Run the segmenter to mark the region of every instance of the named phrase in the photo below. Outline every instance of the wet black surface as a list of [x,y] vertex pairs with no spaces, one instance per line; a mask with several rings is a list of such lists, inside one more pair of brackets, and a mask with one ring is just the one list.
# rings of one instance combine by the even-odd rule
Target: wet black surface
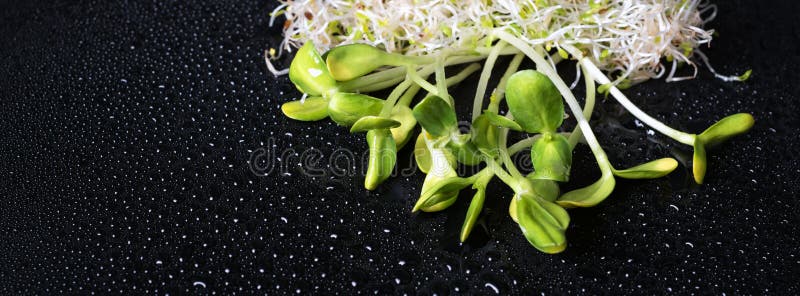
[[[175,1],[61,1],[38,3],[4,1],[0,14],[0,235],[0,294],[161,294],[206,293],[215,294],[354,293],[490,294],[499,293],[539,294],[627,293],[646,294],[797,294],[800,263],[798,229],[800,150],[797,146],[800,33],[794,2],[764,4],[757,1],[719,1],[719,17],[711,24],[720,34],[706,52],[721,73],[740,73],[752,67],[754,75],[747,83],[724,83],[702,69],[698,79],[680,83],[648,82],[627,91],[635,102],[672,126],[697,132],[728,113],[751,112],[757,120],[753,130],[714,151],[705,185],[692,186],[684,166],[669,177],[651,181],[622,181],[609,199],[596,208],[571,211],[570,245],[562,255],[545,255],[530,247],[506,213],[508,192],[497,183],[473,237],[464,245],[457,244],[457,233],[467,206],[465,198],[443,213],[415,215],[409,213],[422,182],[422,173],[391,179],[374,192],[364,191],[359,174],[334,174],[327,166],[317,178],[303,175],[297,156],[279,154],[290,148],[299,153],[310,147],[319,149],[325,163],[339,146],[361,154],[366,148],[363,138],[328,122],[306,123],[294,122],[280,115],[279,104],[298,96],[286,77],[272,78],[262,60],[263,49],[278,45],[279,28],[267,27],[267,13],[276,4],[265,1],[179,3]],[[615,164],[623,166],[658,157],[687,155],[691,151],[659,135],[651,136],[612,101],[606,101],[595,114],[597,132]],[[576,151],[574,180],[587,185],[597,174],[587,148]],[[274,169],[266,177],[250,170],[252,164]],[[287,174],[275,173],[283,165]]]

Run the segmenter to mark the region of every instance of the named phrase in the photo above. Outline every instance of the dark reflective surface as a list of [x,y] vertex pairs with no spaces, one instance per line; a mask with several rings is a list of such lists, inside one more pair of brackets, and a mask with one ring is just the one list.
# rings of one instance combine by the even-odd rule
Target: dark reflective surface
[[[423,179],[423,174],[392,178],[374,192],[364,191],[359,174],[336,174],[323,165],[320,176],[305,177],[299,155],[309,148],[318,148],[326,164],[340,146],[361,154],[367,149],[364,138],[328,122],[302,123],[281,116],[279,104],[299,96],[286,77],[272,78],[262,60],[263,49],[278,45],[279,27],[269,28],[267,14],[275,4],[267,1],[178,3],[61,1],[53,3],[6,3],[0,28],[0,227],[0,294],[109,294],[251,293],[256,290],[284,293],[489,293],[607,293],[790,294],[797,291],[798,255],[798,147],[798,37],[797,4],[721,0],[718,19],[709,25],[721,33],[706,52],[720,73],[740,73],[752,67],[754,75],[748,83],[724,83],[701,68],[698,79],[681,83],[647,82],[625,92],[642,108],[673,126],[697,133],[726,114],[751,111],[757,120],[753,130],[712,152],[705,186],[692,185],[690,171],[683,165],[669,177],[650,181],[622,181],[609,199],[596,208],[573,210],[568,249],[560,255],[544,255],[530,246],[507,215],[509,191],[494,180],[483,213],[466,245],[458,245],[458,233],[472,192],[467,189],[453,207],[438,214],[410,214]],[[666,155],[688,162],[692,151],[658,135],[652,136],[612,100],[599,104],[592,121],[614,164],[623,167]],[[589,184],[599,175],[587,147],[581,146],[575,153],[572,188]],[[409,147],[400,152],[402,168],[411,166]],[[362,162],[341,166],[358,172],[366,166]],[[461,87],[470,99],[473,81]],[[565,66],[564,77],[572,77],[572,66]],[[274,172],[283,165],[286,174]]]

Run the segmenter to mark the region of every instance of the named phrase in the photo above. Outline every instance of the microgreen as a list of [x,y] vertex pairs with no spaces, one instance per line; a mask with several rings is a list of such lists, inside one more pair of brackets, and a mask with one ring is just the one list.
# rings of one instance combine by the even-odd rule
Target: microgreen
[[377,116],[383,107],[384,101],[364,94],[346,93],[337,93],[332,96],[328,105],[328,111],[330,118],[338,124],[344,126],[350,126],[363,117],[368,116]]
[[292,101],[283,104],[281,107],[282,112],[288,117],[296,120],[305,121],[316,121],[328,117],[328,100],[322,97],[311,97],[300,100]]
[[376,129],[390,129],[395,128],[400,126],[402,124],[400,122],[392,119],[375,116],[364,116],[357,120],[351,127],[350,132],[362,132],[371,130]]
[[396,145],[388,129],[375,129],[367,132],[367,141],[369,148],[369,156],[368,169],[365,178],[365,187],[370,190],[374,190],[381,183],[389,177],[394,168],[396,161]]
[[513,198],[517,200],[516,210],[518,223],[524,235],[531,245],[543,252],[551,254],[563,251],[567,245],[565,231],[571,219],[565,209],[558,205],[531,194],[525,195],[516,194]]
[[317,96],[325,94],[336,88],[336,82],[330,74],[327,69],[324,61],[315,48],[313,42],[309,42],[299,49],[289,68],[289,77],[298,90],[309,95]]
[[458,132],[458,124],[455,111],[445,100],[437,96],[429,96],[423,100],[413,108],[413,114],[417,121],[427,132],[435,137],[449,136],[450,135]]
[[531,158],[535,171],[531,178],[559,181],[564,182],[568,181],[572,160],[572,150],[568,143],[567,138],[559,134],[553,133],[544,133],[543,136],[535,141],[531,149]]
[[401,66],[433,62],[430,58],[393,54],[369,45],[363,44],[352,44],[334,48],[327,53],[325,62],[329,71],[334,79],[341,81],[348,81],[362,76],[369,73],[382,66]]
[[[304,95],[302,99],[284,103],[280,109],[290,118],[309,122],[328,118],[354,132],[365,132],[370,156],[363,186],[373,191],[390,176],[397,161],[397,153],[415,134],[417,123],[421,127],[413,146],[416,165],[426,175],[419,196],[411,211],[438,212],[454,204],[463,190],[474,190],[459,236],[465,242],[480,218],[486,200],[495,197],[488,184],[496,177],[515,193],[509,202],[508,215],[518,224],[524,237],[535,248],[546,253],[559,253],[567,247],[566,230],[571,220],[567,208],[595,206],[613,194],[617,178],[647,179],[664,177],[677,168],[678,162],[668,156],[624,169],[615,169],[589,123],[598,93],[612,97],[640,121],[667,136],[694,149],[692,164],[695,182],[703,183],[707,168],[707,150],[749,130],[755,124],[752,115],[741,113],[725,117],[698,135],[679,131],[652,117],[631,102],[622,91],[642,81],[666,74],[667,82],[694,77],[674,77],[678,62],[695,66],[693,58],[699,57],[718,78],[727,81],[745,81],[752,72],[726,77],[715,72],[698,46],[710,42],[711,32],[702,29],[701,9],[713,9],[695,0],[671,0],[654,3],[643,1],[578,1],[556,0],[527,2],[479,1],[484,9],[469,9],[474,1],[448,1],[425,8],[396,4],[414,13],[395,13],[374,1],[353,0],[353,5],[332,5],[328,2],[282,1],[284,9],[273,14],[287,16],[285,49],[302,44],[288,70],[289,78]],[[569,181],[575,147],[581,142],[589,146],[600,172],[600,179],[587,186],[562,193],[561,186]],[[459,128],[455,106],[465,99],[451,96],[448,89],[482,67],[474,62],[485,60],[473,97],[471,131],[463,135]],[[586,85],[583,106],[558,73],[556,65],[573,58]],[[507,54],[513,57],[485,104],[486,91],[496,62]],[[524,175],[512,160],[512,156],[529,148],[533,171]],[[571,132],[562,129],[566,110],[577,125]],[[507,144],[510,131],[528,136],[517,143]],[[459,175],[457,168],[480,168],[479,173]],[[518,69],[526,57],[535,63],[535,69]],[[446,69],[466,64],[459,73],[448,77]],[[367,94],[392,88],[384,99]],[[668,75],[662,60],[673,65]],[[304,12],[313,12],[314,17],[306,20]],[[321,56],[316,48],[331,49]],[[328,8],[332,13],[314,13]]]
[[391,113],[390,118],[400,123],[399,127],[392,128],[390,130],[398,148],[399,149],[403,147],[408,141],[411,137],[412,132],[417,123],[412,113],[412,111],[409,107],[402,105],[398,105],[393,108]]
[[506,99],[511,113],[515,118],[518,124],[526,131],[531,133],[554,132],[561,124],[563,120],[564,106],[560,94],[549,78],[539,72],[531,70],[524,70],[514,74],[509,78],[506,90]]

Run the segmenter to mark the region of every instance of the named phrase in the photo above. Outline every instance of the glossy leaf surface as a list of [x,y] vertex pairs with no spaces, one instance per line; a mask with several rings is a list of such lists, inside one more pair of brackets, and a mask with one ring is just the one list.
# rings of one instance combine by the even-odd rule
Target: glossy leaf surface
[[506,90],[506,97],[510,112],[514,116],[514,120],[526,131],[531,133],[554,132],[561,124],[563,120],[564,108],[562,97],[550,79],[540,72],[533,70],[523,70],[512,75],[508,80]]
[[368,116],[378,116],[383,106],[384,101],[367,95],[350,93],[337,93],[332,96],[328,105],[328,115],[338,124],[344,126],[350,126],[363,117]]
[[282,112],[288,117],[296,120],[305,121],[315,121],[323,119],[328,116],[328,100],[321,97],[308,97],[307,99],[292,101],[284,103],[281,107]]
[[336,88],[336,82],[330,74],[322,58],[319,54],[314,46],[313,42],[306,42],[306,44],[300,48],[291,62],[289,70],[289,78],[300,91],[313,96],[319,96],[327,93]]

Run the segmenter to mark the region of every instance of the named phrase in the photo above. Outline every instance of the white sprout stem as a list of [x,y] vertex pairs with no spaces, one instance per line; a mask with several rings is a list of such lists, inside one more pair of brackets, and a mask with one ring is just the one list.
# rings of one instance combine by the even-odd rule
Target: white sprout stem
[[472,119],[473,121],[480,115],[488,82],[492,71],[500,52],[506,45],[504,41],[499,41],[492,49],[489,54],[485,62],[484,67],[481,73],[474,99],[473,106]]
[[286,68],[281,70],[277,70],[271,62],[269,58],[269,51],[265,49],[264,54],[264,59],[269,71],[276,77],[288,74],[289,72],[289,68]]
[[[340,88],[346,90],[361,90],[367,88],[376,84],[385,82],[390,83],[396,80],[398,81],[386,87],[395,85],[404,79],[406,70],[405,67],[395,67],[388,69],[370,74],[348,81],[342,82]],[[369,92],[368,90],[363,92]]]
[[398,99],[408,88],[412,83],[411,79],[407,78],[401,83],[390,93],[385,102],[381,111],[380,116],[383,117],[389,117],[394,106]]
[[512,176],[508,173],[493,159],[486,157],[486,162],[488,167],[491,168],[492,172],[496,175],[505,183],[512,188],[516,188],[517,182]]
[[408,76],[412,81],[420,86],[428,92],[431,93],[437,93],[439,92],[436,86],[435,86],[424,79],[417,72],[415,68],[417,66],[411,66],[411,65],[407,67],[407,74]]
[[[480,64],[472,63],[455,75],[447,78],[445,84],[449,87],[453,85],[461,82],[467,78],[481,67]],[[419,91],[421,88],[418,84],[414,83],[409,88],[400,99],[397,105],[409,106],[414,97]],[[421,76],[423,79],[427,79],[427,75]]]
[[556,87],[561,93],[579,125],[583,129],[584,136],[602,171],[610,170],[610,164],[607,156],[600,145],[593,132],[589,123],[583,115],[581,108],[574,95],[566,84],[557,73],[543,57],[525,42],[503,31],[496,31],[494,35],[503,40],[516,47],[534,61],[538,70],[550,78]]
[[610,92],[612,96],[632,114],[637,118],[654,129],[674,139],[679,142],[690,146],[694,144],[695,136],[672,128],[652,117],[640,109],[634,104],[615,86],[611,82],[600,69],[595,66],[588,58],[584,57],[574,48],[567,47],[570,53],[579,59],[579,63],[587,70],[588,78],[593,79],[602,85],[610,85]]
[[[419,72],[416,71],[415,66],[407,66],[407,73],[415,83],[419,84],[423,88],[430,93],[438,93],[437,88],[430,83],[421,77],[423,76],[427,76],[435,71],[433,65],[423,67]],[[461,64],[478,61],[485,58],[482,56],[461,56],[459,57],[455,57],[447,58],[443,65],[447,66]]]
[[[339,88],[343,91],[348,91],[371,92],[388,88],[396,85],[404,80],[406,75],[406,67],[395,67],[363,76],[350,81],[342,82]],[[456,56],[446,59],[444,65],[449,66],[473,62],[481,60],[486,56]],[[419,72],[421,76],[426,76],[425,73],[429,74],[434,72],[433,66],[427,66],[422,68]]]
[[[502,56],[505,55],[514,55],[520,53],[518,52],[520,51],[513,47],[504,47],[502,50],[498,51],[498,55]],[[486,55],[490,54],[490,52],[494,50],[494,46],[490,47],[480,47],[476,48],[472,51],[482,55]]]
[[477,63],[472,63],[455,75],[447,78],[446,80],[446,84],[448,87],[460,82],[464,80],[470,76],[468,75],[470,75],[476,71],[481,68],[481,65]]
[[524,59],[525,55],[521,53],[517,53],[514,57],[509,64],[504,74],[501,78],[491,98],[488,109],[493,112],[497,113],[499,110],[499,104],[504,98],[505,91],[507,83],[509,77],[515,73]]
[[[596,96],[596,92],[594,80],[590,78],[587,72],[587,68],[581,67],[581,71],[584,73],[584,77],[586,92],[586,96],[583,111],[583,116],[588,120],[590,120],[595,104]],[[573,131],[568,140],[570,147],[574,148],[582,136],[583,134],[581,130],[580,126],[576,126]]]
[[703,52],[698,49],[693,52],[698,55],[712,74],[717,78],[726,82],[737,81],[743,81],[747,78],[742,78],[742,76],[732,75],[723,75],[718,73],[712,66],[709,61],[707,57]]
[[445,70],[444,62],[447,56],[440,56],[436,58],[435,74],[435,78],[437,90],[437,95],[448,100],[449,100],[449,95],[447,89]]

